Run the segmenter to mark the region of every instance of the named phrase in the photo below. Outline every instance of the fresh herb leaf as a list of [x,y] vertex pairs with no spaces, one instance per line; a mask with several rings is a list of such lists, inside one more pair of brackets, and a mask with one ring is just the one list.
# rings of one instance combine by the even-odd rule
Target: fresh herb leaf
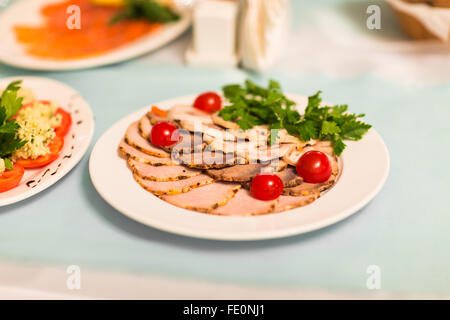
[[335,122],[324,120],[322,123],[320,135],[323,137],[328,135],[332,135],[337,134],[341,132],[341,130],[337,124]]
[[16,115],[22,105],[22,98],[17,96],[18,91],[20,88],[21,81],[16,81],[9,84],[0,96],[0,158],[5,159],[5,164],[10,162],[9,158],[14,151],[22,147],[27,142],[19,140],[16,136],[19,126],[15,120],[11,118]]
[[7,158],[4,159],[5,167],[8,170],[12,170],[13,168],[13,164],[11,160]]
[[172,10],[172,9],[156,1],[152,0],[126,0],[124,8],[111,18],[109,24],[111,25],[123,20],[127,20],[131,19],[134,20],[141,19],[146,20],[150,22],[156,22],[165,23],[180,20],[180,15]]
[[344,150],[346,146],[342,139],[335,136],[332,140],[333,151],[336,155],[340,155]]

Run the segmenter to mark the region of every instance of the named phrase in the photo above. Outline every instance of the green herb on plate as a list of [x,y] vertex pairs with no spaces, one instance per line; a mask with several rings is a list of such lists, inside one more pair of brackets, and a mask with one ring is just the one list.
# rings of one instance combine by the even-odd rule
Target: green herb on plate
[[[284,95],[278,82],[270,80],[267,88],[256,85],[250,80],[246,80],[244,86],[237,84],[228,85],[223,87],[223,94],[230,103],[218,113],[224,120],[236,122],[244,131],[258,125],[269,125],[269,129],[275,130],[284,129],[290,134],[299,138],[306,142],[312,139],[331,141],[335,155],[340,155],[346,146],[343,140],[360,140],[372,126],[359,120],[364,114],[354,114],[348,113],[348,105],[322,106],[321,91],[308,98],[308,103],[303,116],[293,107],[297,104]],[[276,142],[277,137],[270,137],[271,144]]]
[[21,81],[16,81],[9,84],[2,93],[0,99],[0,158],[4,158],[6,169],[12,169],[12,162],[8,159],[14,151],[22,147],[26,142],[19,139],[16,136],[19,126],[15,120],[10,118],[15,116],[21,107],[23,98],[17,96],[18,91],[20,88]]
[[156,1],[152,0],[125,0],[125,4],[122,10],[120,10],[117,14],[113,16],[109,22],[110,24],[114,24],[120,21],[130,19],[135,20],[142,19],[146,20],[150,22],[157,22],[164,23],[176,21],[180,19],[180,15],[172,10],[172,9]]

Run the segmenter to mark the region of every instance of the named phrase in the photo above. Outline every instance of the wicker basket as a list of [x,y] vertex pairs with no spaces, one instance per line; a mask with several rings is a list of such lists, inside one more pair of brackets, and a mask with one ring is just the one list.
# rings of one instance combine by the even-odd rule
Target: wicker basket
[[[408,14],[393,7],[395,13],[403,30],[406,34],[412,38],[417,40],[432,39],[440,39],[428,31],[420,21],[414,17]],[[402,1],[413,3],[427,3],[432,6],[450,8],[450,0],[431,0],[427,1],[421,0],[404,0]]]

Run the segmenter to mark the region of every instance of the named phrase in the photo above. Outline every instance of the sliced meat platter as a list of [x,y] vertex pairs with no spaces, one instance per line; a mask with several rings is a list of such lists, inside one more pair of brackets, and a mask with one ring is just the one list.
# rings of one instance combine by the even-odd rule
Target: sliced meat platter
[[[208,113],[197,109],[189,105],[177,105],[167,111],[162,111],[155,107],[136,122],[131,123],[118,147],[119,153],[125,159],[135,181],[148,192],[173,205],[186,209],[209,214],[225,216],[253,216],[281,212],[310,204],[320,197],[323,192],[331,188],[336,183],[339,176],[338,158],[334,154],[330,142],[312,140],[305,142],[294,136],[288,134],[286,130],[279,130],[279,143],[272,145],[267,144],[270,134],[268,126],[258,126],[244,131],[233,122],[223,120],[217,113]],[[326,182],[315,183],[307,182],[297,173],[296,164],[299,158],[308,151],[320,151],[326,155],[333,171]],[[251,187],[253,179],[260,174],[271,174],[279,177],[283,187],[282,194],[275,199],[262,200],[252,196]],[[152,142],[152,128],[162,121],[176,127],[179,138],[174,144],[158,146]]]

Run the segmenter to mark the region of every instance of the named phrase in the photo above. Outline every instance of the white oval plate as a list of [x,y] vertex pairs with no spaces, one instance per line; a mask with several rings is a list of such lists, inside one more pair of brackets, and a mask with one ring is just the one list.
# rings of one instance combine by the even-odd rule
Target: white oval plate
[[49,79],[37,77],[27,77],[13,77],[0,79],[0,88],[6,87],[11,81],[18,80],[23,80],[22,85],[24,87],[31,88],[38,99],[55,101],[60,106],[71,113],[73,122],[70,131],[64,139],[64,146],[59,158],[47,166],[39,169],[26,169],[20,184],[15,188],[11,190],[0,194],[0,207],[17,202],[32,196],[42,191],[55,183],[71,170],[81,159],[86,152],[92,139],[94,131],[94,120],[92,112],[87,102],[73,89],[59,82]]
[[[91,154],[89,167],[91,179],[98,192],[111,206],[131,218],[144,224],[166,231],[193,237],[223,240],[255,240],[284,237],[314,230],[333,224],[353,214],[369,202],[381,189],[388,175],[389,167],[389,153],[383,141],[376,131],[372,129],[358,142],[346,141],[347,147],[342,156],[343,170],[340,178],[334,187],[310,205],[281,213],[249,217],[228,217],[203,214],[176,207],[160,199],[141,188],[134,180],[125,160],[118,155],[118,145],[130,123],[137,120],[150,109],[144,108],[122,119],[105,132],[96,144]],[[190,104],[196,99],[194,95],[155,103],[159,108],[166,109],[176,104]],[[306,98],[296,95],[288,95],[297,101],[300,109],[305,106]]]
[[149,52],[158,48],[166,44],[180,36],[191,25],[191,17],[188,11],[183,11],[181,19],[177,22],[164,25],[161,30],[157,31],[139,39],[130,44],[104,54],[94,57],[62,61],[48,59],[44,59],[27,54],[23,45],[16,41],[14,33],[12,29],[14,25],[30,25],[39,24],[42,19],[39,11],[42,6],[51,3],[60,2],[63,0],[22,0],[14,3],[9,7],[0,15],[0,61],[6,64],[21,68],[39,70],[67,70],[89,68],[111,64],[131,59]]

